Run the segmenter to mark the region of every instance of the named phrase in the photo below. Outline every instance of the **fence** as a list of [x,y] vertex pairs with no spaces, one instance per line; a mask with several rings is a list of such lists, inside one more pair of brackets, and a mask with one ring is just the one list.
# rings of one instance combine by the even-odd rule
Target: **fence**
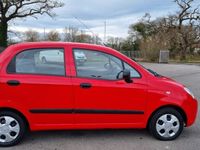
[[139,59],[142,59],[143,58],[142,53],[141,51],[119,51],[122,53],[132,59],[137,59],[135,60]]
[[158,53],[151,53],[143,51],[119,51],[122,53],[132,59],[138,61],[150,61],[154,62],[167,63],[169,62],[169,51],[167,50],[163,50],[159,51],[160,53],[156,54]]

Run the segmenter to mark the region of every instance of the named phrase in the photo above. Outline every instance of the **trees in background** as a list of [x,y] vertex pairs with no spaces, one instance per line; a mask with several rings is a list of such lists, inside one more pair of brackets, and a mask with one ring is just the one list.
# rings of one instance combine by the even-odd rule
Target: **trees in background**
[[40,36],[38,32],[33,30],[28,30],[30,31],[26,31],[24,34],[24,40],[28,42],[35,42],[40,41]]
[[141,41],[133,39],[129,37],[125,38],[115,37],[108,37],[108,39],[106,43],[105,42],[106,46],[108,46],[119,51],[135,51],[139,50],[139,42]]
[[25,41],[29,42],[44,41],[58,41],[73,42],[88,43],[97,44],[101,44],[101,38],[96,35],[95,36],[91,36],[91,35],[86,33],[82,30],[77,29],[79,28],[69,27],[64,29],[63,32],[59,32],[55,30],[50,30],[52,31],[47,32],[47,35],[43,33],[38,32],[34,30],[29,30],[23,33],[17,33],[23,35],[24,42]]
[[[195,44],[200,43],[200,6],[193,7],[194,0],[173,0],[177,5],[179,10],[174,14],[152,20],[150,14],[146,14],[138,23],[131,25],[129,33],[130,37],[134,38],[139,41],[140,49],[144,51],[144,55],[148,57],[153,60],[158,59],[159,50],[164,49],[169,49],[171,56],[175,56],[175,55],[179,54],[181,60],[185,60],[187,54],[193,53]],[[152,58],[149,57],[152,56]]]
[[108,37],[106,45],[114,49],[121,51],[122,49],[122,45],[124,41],[124,39],[123,38],[115,37]]
[[193,4],[194,0],[175,0],[175,2],[178,6],[179,7],[179,11],[174,15],[174,17],[172,25],[173,26],[177,28],[177,34],[178,32],[177,38],[178,38],[180,55],[182,60],[184,60],[186,59],[186,55],[188,51],[193,51],[193,47],[192,47],[196,42],[200,42],[198,38],[199,38],[200,35],[196,33],[199,33],[200,23],[200,5],[193,7],[192,2]]
[[47,35],[47,40],[50,41],[60,41],[61,39],[59,32],[55,31],[50,31]]
[[71,27],[66,27],[64,30],[64,41],[69,42],[74,42],[87,43],[100,44],[101,42],[101,40],[98,35],[91,35],[84,32],[86,31],[82,30],[77,29],[79,28]]
[[72,27],[65,27],[64,32],[64,41],[71,42],[76,42],[76,37],[78,33],[79,35],[79,31],[78,28]]
[[62,7],[63,5],[64,4],[55,0],[1,0],[0,3],[0,46],[4,46],[5,47],[7,46],[8,30],[8,23],[12,20],[16,19],[17,18],[24,18],[29,16],[36,17],[36,15],[41,15],[46,14],[52,17],[52,16],[56,15],[52,13],[52,10],[55,8]]
[[[144,57],[150,60],[154,61],[158,59],[159,51],[163,49],[167,49],[170,50],[170,56],[175,58],[178,54],[181,60],[185,60],[187,54],[192,54],[196,46],[200,45],[200,5],[195,5],[194,0],[173,0],[177,6],[177,11],[173,14],[155,19],[152,19],[150,14],[146,13],[137,23],[130,25],[129,30],[129,36],[126,38],[112,37],[108,37],[106,45],[111,47],[120,51],[136,51],[141,50]],[[17,0],[13,1],[5,0],[0,0],[0,46],[7,46],[7,41],[8,25],[9,21],[18,18],[22,18],[30,16],[37,17],[34,15],[41,14],[48,14],[49,16],[53,16],[52,12],[53,8],[62,7],[63,3],[58,2],[54,0]],[[100,39],[98,35],[90,34],[86,33],[84,30],[80,30],[77,28],[72,27],[68,27],[63,30],[63,34],[56,31],[50,31],[44,39],[42,39],[41,33],[31,30],[24,33],[25,37],[25,41],[37,41],[44,40],[55,41],[78,42],[98,44],[102,44],[102,40]]]

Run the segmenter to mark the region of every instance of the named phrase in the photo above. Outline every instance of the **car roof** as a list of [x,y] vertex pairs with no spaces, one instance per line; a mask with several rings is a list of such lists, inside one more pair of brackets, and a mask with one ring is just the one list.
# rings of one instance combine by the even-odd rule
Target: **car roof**
[[91,44],[85,43],[69,42],[54,42],[47,41],[43,42],[28,42],[20,43],[12,45],[12,46],[18,48],[25,47],[29,48],[27,47],[41,47],[39,46],[46,47],[44,46],[52,47],[67,46],[67,45],[70,46],[81,46],[97,48],[108,48],[108,47],[101,45]]

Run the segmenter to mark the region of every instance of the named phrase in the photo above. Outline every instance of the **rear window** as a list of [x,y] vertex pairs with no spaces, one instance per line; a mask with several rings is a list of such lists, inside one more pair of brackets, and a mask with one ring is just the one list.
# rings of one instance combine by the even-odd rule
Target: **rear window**
[[62,49],[30,49],[32,50],[27,50],[20,53],[15,56],[8,66],[7,71],[8,73],[27,74],[35,74],[48,75],[52,75],[65,76],[65,71],[64,54],[64,50]]

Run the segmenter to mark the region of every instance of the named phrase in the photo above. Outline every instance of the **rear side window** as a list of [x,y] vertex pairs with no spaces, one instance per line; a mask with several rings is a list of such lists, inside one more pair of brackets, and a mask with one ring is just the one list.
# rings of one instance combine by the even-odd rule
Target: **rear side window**
[[7,71],[9,73],[28,74],[35,74],[48,75],[52,75],[65,76],[65,69],[64,54],[64,50],[62,49],[34,49],[30,50],[27,50],[20,53],[15,56],[8,66]]

